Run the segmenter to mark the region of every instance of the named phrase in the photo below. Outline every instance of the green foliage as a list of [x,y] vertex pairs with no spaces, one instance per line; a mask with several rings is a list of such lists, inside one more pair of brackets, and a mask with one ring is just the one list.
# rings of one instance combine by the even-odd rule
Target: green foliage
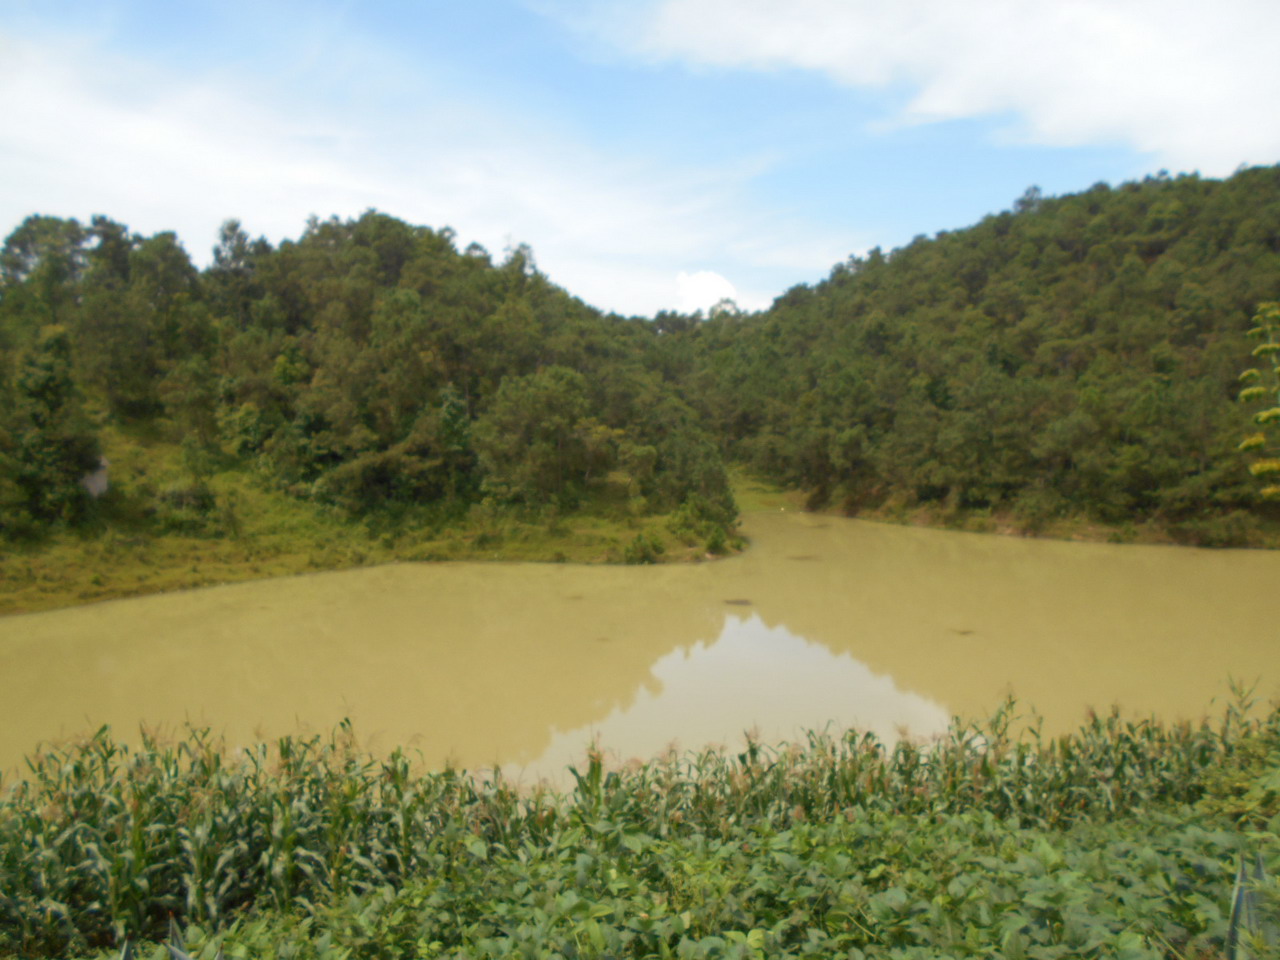
[[671,515],[667,521],[668,530],[686,544],[702,543],[708,553],[717,554],[725,553],[730,544],[731,532],[737,520],[737,510],[732,498],[709,499],[700,495],[695,495],[686,499]]
[[615,456],[610,432],[589,415],[588,386],[583,376],[565,367],[552,366],[523,377],[503,381],[486,413],[476,422],[475,437],[478,458],[486,476],[486,488],[501,499],[532,504],[553,502],[572,506],[593,477],[607,474]]
[[444,875],[344,901],[306,921],[288,920],[274,928],[246,919],[221,936],[196,931],[206,950],[229,945],[251,956],[273,956],[286,945],[304,958],[350,953],[361,956],[556,957],[978,957],[1107,956],[1162,958],[1168,944],[1221,936],[1220,903],[1230,890],[1221,862],[1235,846],[1227,834],[1182,827],[1163,817],[1150,825],[1103,829],[1082,827],[1060,834],[1016,829],[979,813],[922,824],[914,818],[871,813],[825,824],[744,828],[724,842],[692,832],[668,840],[637,832],[598,836],[584,832],[548,845],[467,857]]
[[100,447],[83,413],[71,371],[71,344],[65,327],[51,326],[43,328],[36,343],[19,358],[7,413],[0,415],[0,502],[6,509],[0,516],[0,532],[20,535],[57,522],[76,523],[85,517],[90,499],[79,481],[99,466]]
[[1275,435],[1280,423],[1280,302],[1260,303],[1248,336],[1262,341],[1252,351],[1252,356],[1266,364],[1266,374],[1255,367],[1245,370],[1237,379],[1246,386],[1238,394],[1238,401],[1246,403],[1270,403],[1274,405],[1253,414],[1253,422],[1262,429],[1249,435],[1236,447],[1240,451],[1256,455],[1249,465],[1249,473],[1263,483],[1257,494],[1264,501],[1280,501],[1280,450],[1280,439]]
[[31,775],[0,802],[0,871],[6,896],[0,903],[0,944],[31,954],[161,934],[170,914],[217,925],[250,902],[282,908],[307,899],[394,884],[415,870],[441,830],[457,839],[469,822],[518,815],[520,805],[514,792],[500,783],[482,784],[449,774],[412,778],[408,760],[397,753],[381,764],[354,755],[344,737],[282,742],[271,752],[264,746],[229,759],[202,731],[171,747],[146,738],[139,752],[128,752],[103,731],[81,744],[31,759]]
[[641,533],[636,535],[634,539],[625,547],[623,558],[625,564],[650,564],[657,563],[660,557],[665,551],[665,547],[661,540],[651,534]]
[[[269,956],[736,956],[1159,956],[1223,943],[1241,837],[1231,816],[1214,812],[1206,785],[1222,781],[1242,751],[1280,750],[1280,714],[1248,719],[1233,710],[1219,729],[1097,718],[1075,735],[1044,742],[1033,732],[1014,736],[1008,708],[983,726],[959,727],[927,750],[904,742],[889,750],[863,734],[811,735],[803,745],[675,755],[613,773],[592,753],[571,794],[519,791],[499,779],[476,779],[453,771],[416,775],[400,753],[376,762],[351,750],[349,732],[226,754],[202,731],[172,745],[146,739],[136,751],[120,746],[105,732],[31,759],[31,773],[0,800],[0,949],[39,957],[164,936],[171,913],[183,922],[190,955]],[[1273,873],[1280,853],[1270,833],[1260,836]]]
[[[31,217],[10,236],[0,256],[0,345],[32,346],[39,328],[54,318],[65,324],[72,353],[71,384],[120,425],[153,427],[201,455],[184,463],[195,491],[226,453],[254,463],[265,483],[366,520],[420,506],[457,514],[486,495],[530,512],[567,508],[591,498],[616,466],[626,472],[636,505],[661,513],[691,495],[729,499],[719,450],[693,422],[694,412],[677,399],[674,384],[649,368],[656,332],[642,321],[602,315],[546,282],[527,247],[515,247],[501,264],[454,248],[451,231],[414,227],[373,210],[355,220],[312,220],[301,238],[278,247],[250,238],[235,220],[223,224],[211,268],[199,274],[171,232],[144,238],[101,216],[87,229],[73,220]],[[29,516],[10,465],[28,424],[0,424],[0,522],[14,530],[45,522]],[[200,511],[174,507],[172,493],[156,489],[154,509],[190,533],[201,527]],[[14,379],[14,370],[0,370],[0,384]]]
[[[1030,190],[1007,211],[967,228],[839,263],[822,283],[789,289],[762,315],[717,308],[708,319],[661,314],[651,322],[601,314],[548,282],[523,246],[496,263],[481,249],[456,250],[452,231],[410,225],[372,210],[353,220],[311,220],[301,237],[274,247],[228,220],[207,270],[198,273],[170,232],[144,238],[101,216],[90,223],[31,216],[0,249],[0,339],[8,366],[0,378],[17,390],[13,356],[36,348],[40,328],[57,321],[70,337],[72,385],[120,424],[149,424],[255,461],[265,483],[362,517],[428,504],[466,506],[488,496],[535,514],[589,500],[601,483],[625,480],[635,509],[659,513],[701,499],[682,535],[715,550],[732,543],[736,512],[725,476],[726,457],[807,492],[810,505],[924,511],[945,523],[983,515],[1031,532],[1081,520],[1162,530],[1180,543],[1227,544],[1254,542],[1262,512],[1226,441],[1239,417],[1232,396],[1252,403],[1277,394],[1275,324],[1259,313],[1253,377],[1236,382],[1246,359],[1234,331],[1256,303],[1280,284],[1280,168],[1251,168],[1223,181],[1164,176],[1057,198]],[[8,530],[45,522],[20,504],[12,463],[28,425],[5,421],[0,503]],[[1246,443],[1266,497],[1279,496],[1280,459],[1265,443],[1280,418],[1280,406],[1267,402],[1255,414],[1257,430]]]
[[846,509],[920,507],[943,519],[990,510],[1031,531],[1074,516],[1108,524],[1149,523],[1190,541],[1244,543],[1253,536],[1258,514],[1248,480],[1236,467],[1227,440],[1236,433],[1235,374],[1245,360],[1235,330],[1280,276],[1280,168],[1254,168],[1222,181],[1162,176],[1062,197],[1024,196],[1014,212],[989,216],[977,225],[839,263],[822,283],[789,289],[758,317],[714,319],[664,336],[668,350],[687,355],[686,396],[699,405],[710,428],[761,474],[808,491],[814,504],[832,503]]
[[1280,753],[1273,742],[1263,739],[1251,739],[1240,742],[1233,752],[1233,763],[1212,768],[1203,780],[1205,794],[1198,804],[1200,809],[1247,829],[1262,830],[1280,814]]
[[67,322],[67,310],[72,309],[74,284],[80,279],[85,267],[83,248],[85,237],[83,229],[76,221],[47,216],[32,215],[9,235],[0,251],[0,278],[6,290],[5,300],[17,299],[13,313],[29,315],[27,323],[34,327]]

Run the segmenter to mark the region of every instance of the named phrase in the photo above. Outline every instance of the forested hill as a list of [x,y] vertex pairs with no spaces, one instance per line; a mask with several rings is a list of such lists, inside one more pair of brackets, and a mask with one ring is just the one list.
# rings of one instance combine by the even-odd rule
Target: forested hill
[[939,512],[989,510],[1009,513],[1021,527],[1034,529],[1057,517],[1080,516],[1111,524],[1153,522],[1189,542],[1244,543],[1255,518],[1255,485],[1236,449],[1250,421],[1236,400],[1239,371],[1254,364],[1244,335],[1259,302],[1280,298],[1280,168],[1254,168],[1222,181],[1162,176],[1052,199],[1029,189],[1010,212],[989,216],[976,226],[838,264],[823,283],[791,289],[760,316],[721,314],[682,335],[691,371],[689,391],[732,453],[767,474],[811,491],[814,500],[849,507],[930,505]]
[[824,282],[787,291],[763,314],[716,310],[710,319],[664,314],[651,321],[602,314],[547,281],[522,246],[495,263],[479,246],[458,250],[450,230],[411,226],[382,213],[312,222],[300,238],[274,247],[227,222],[208,270],[197,270],[172,232],[144,238],[104,216],[88,222],[33,215],[0,248],[0,536],[30,539],[103,516],[79,482],[97,464],[106,430],[143,430],[181,447],[180,464],[155,483],[144,477],[135,488],[155,529],[221,536],[212,476],[231,468],[251,471],[262,484],[350,516],[415,509],[430,524],[484,505],[546,518],[607,501],[630,517],[678,509],[682,529],[718,549],[737,515],[724,468],[733,459],[845,509],[928,509],[941,518],[991,511],[1030,531],[1071,516],[1115,525],[1149,522],[1190,543],[1247,543],[1259,517],[1254,484],[1236,448],[1249,421],[1234,397],[1251,349],[1243,335],[1258,302],[1280,297],[1280,168],[1255,168],[1223,181],[1159,177],[1052,199],[1030,190],[1008,211],[973,226],[838,264]]
[[249,238],[234,220],[224,226],[210,269],[198,272],[171,232],[145,238],[100,215],[89,223],[33,215],[9,236],[0,254],[0,529],[12,536],[38,535],[51,527],[82,522],[94,511],[78,480],[98,463],[97,426],[144,424],[182,444],[183,474],[162,489],[139,488],[154,502],[146,509],[165,524],[199,532],[217,505],[207,479],[231,462],[250,465],[262,482],[352,514],[427,505],[430,523],[462,513],[479,501],[537,516],[571,511],[607,488],[631,516],[682,508],[684,526],[716,548],[737,516],[718,446],[650,357],[657,334],[649,322],[602,315],[548,282],[534,267],[528,248],[515,248],[497,265],[481,247],[456,250],[452,236],[371,211],[355,221],[313,221],[300,239],[273,246]]

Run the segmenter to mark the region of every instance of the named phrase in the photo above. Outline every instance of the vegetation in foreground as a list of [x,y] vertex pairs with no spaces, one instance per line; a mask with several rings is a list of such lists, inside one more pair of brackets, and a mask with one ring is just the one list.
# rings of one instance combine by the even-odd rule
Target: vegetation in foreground
[[[1261,854],[1273,876],[1280,864],[1279,822],[1280,710],[1252,719],[1233,706],[1218,725],[1172,726],[1099,716],[1074,735],[1046,742],[1032,732],[1011,733],[1012,705],[981,727],[957,727],[938,744],[883,746],[867,735],[815,736],[797,746],[671,756],[609,773],[593,754],[567,795],[449,771],[419,775],[399,752],[380,762],[355,753],[346,729],[327,740],[290,740],[229,756],[203,731],[173,745],[147,741],[135,752],[114,743],[108,731],[31,759],[31,775],[0,798],[0,951],[24,957],[102,954],[134,940],[143,956],[165,956],[158,942],[176,919],[193,956],[298,957],[1068,957],[1207,957],[1222,956],[1238,858]],[[1263,884],[1263,918],[1275,917],[1276,883]]]

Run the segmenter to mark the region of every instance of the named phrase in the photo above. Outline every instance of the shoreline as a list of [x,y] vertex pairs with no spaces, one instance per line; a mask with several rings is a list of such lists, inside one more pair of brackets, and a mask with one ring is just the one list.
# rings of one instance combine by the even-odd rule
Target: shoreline
[[1033,529],[1007,512],[945,512],[937,508],[890,505],[850,512],[832,506],[808,508],[802,492],[738,474],[734,485],[741,512],[735,541],[725,553],[716,556],[670,532],[667,515],[617,518],[585,513],[539,523],[505,516],[484,523],[468,521],[436,529],[412,531],[397,537],[379,535],[357,522],[335,523],[330,516],[300,532],[297,522],[277,530],[267,526],[238,538],[168,535],[128,537],[113,527],[90,537],[63,532],[36,546],[19,546],[0,558],[0,580],[9,588],[0,593],[0,617],[72,608],[105,601],[320,572],[348,570],[393,563],[448,562],[510,563],[515,562],[629,565],[625,553],[630,538],[648,537],[662,548],[647,561],[661,564],[702,563],[741,553],[751,545],[742,534],[752,515],[780,509],[817,515],[939,530],[1069,542],[1172,546],[1184,548],[1270,550],[1280,548],[1280,528],[1264,526],[1258,542],[1219,546],[1185,542],[1164,525],[1150,523],[1114,526],[1080,517],[1053,519]]
[[1167,546],[1194,549],[1221,550],[1280,550],[1280,527],[1264,521],[1262,527],[1252,531],[1252,541],[1243,543],[1223,543],[1191,542],[1185,534],[1180,537],[1175,527],[1150,521],[1112,525],[1081,516],[1055,518],[1034,528],[1007,512],[973,511],[955,513],[929,507],[880,506],[850,513],[833,506],[807,510],[814,514],[954,532],[976,533],[1026,539],[1121,545]]

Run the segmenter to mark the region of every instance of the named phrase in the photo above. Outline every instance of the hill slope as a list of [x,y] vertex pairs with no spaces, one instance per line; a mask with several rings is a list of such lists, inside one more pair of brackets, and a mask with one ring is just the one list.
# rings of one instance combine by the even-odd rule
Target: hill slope
[[927,510],[935,518],[995,514],[1030,532],[1074,517],[1116,526],[1142,523],[1194,544],[1255,543],[1263,512],[1236,447],[1248,419],[1232,400],[1250,348],[1242,334],[1257,303],[1280,292],[1280,168],[1255,168],[1223,181],[1167,176],[1050,199],[1031,189],[1014,207],[971,227],[838,264],[824,282],[790,289],[762,314],[660,315],[651,321],[601,314],[548,282],[523,246],[496,263],[479,247],[456,250],[451,231],[412,226],[372,210],[356,220],[313,220],[300,239],[274,247],[226,223],[209,270],[197,271],[171,232],[143,238],[103,216],[88,224],[34,215],[10,235],[0,253],[0,534],[15,539],[112,520],[79,486],[111,430],[150,431],[177,451],[161,485],[138,484],[130,509],[152,532],[225,536],[214,477],[231,469],[250,471],[266,486],[364,522],[438,528],[482,506],[545,523],[597,503],[631,519],[675,510],[684,535],[719,550],[737,514],[724,467],[728,458],[846,509]]
[[988,217],[972,228],[918,240],[885,256],[879,250],[836,266],[823,283],[791,289],[762,314],[744,318],[727,312],[679,335],[691,360],[687,390],[735,454],[770,476],[811,490],[815,502],[836,502],[848,508],[929,506],[939,512],[1006,511],[1031,530],[1062,516],[1082,516],[1109,524],[1152,522],[1193,543],[1235,543],[1247,541],[1254,523],[1253,486],[1235,447],[1249,420],[1235,403],[1238,371],[1251,364],[1244,334],[1256,305],[1280,292],[1280,168],[1258,168],[1221,181],[1165,176],[1055,199],[1029,190],[1012,211]]

